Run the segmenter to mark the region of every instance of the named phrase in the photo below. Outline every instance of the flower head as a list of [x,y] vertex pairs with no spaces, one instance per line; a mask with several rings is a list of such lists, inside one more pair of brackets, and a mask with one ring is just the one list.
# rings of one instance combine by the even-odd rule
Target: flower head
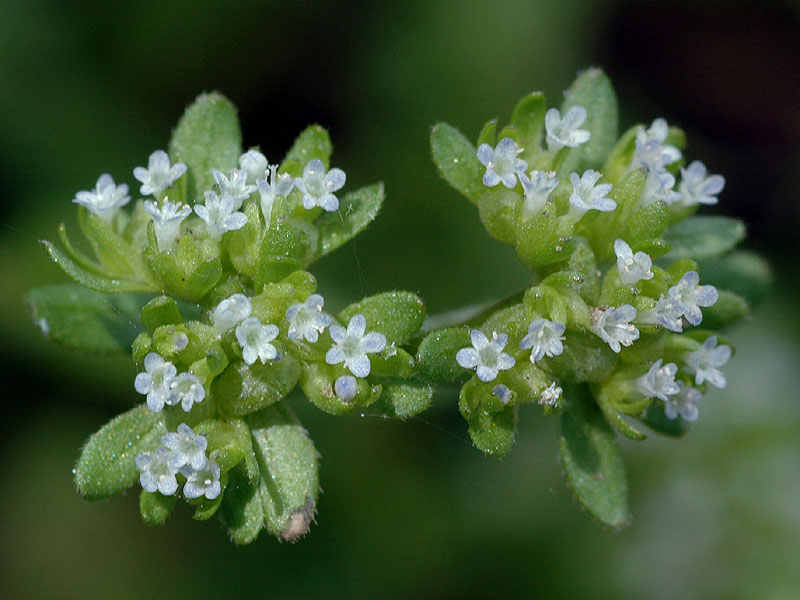
[[494,149],[488,144],[481,144],[477,151],[477,158],[486,168],[483,178],[483,183],[488,187],[493,187],[502,182],[505,187],[509,189],[516,187],[518,173],[523,172],[528,168],[527,162],[517,156],[524,150],[512,139],[507,137],[500,140]]
[[180,231],[180,224],[185,218],[191,214],[192,210],[190,206],[171,202],[165,198],[161,203],[160,207],[154,202],[150,200],[144,201],[144,208],[146,212],[152,216],[153,220],[155,233],[159,249],[165,249],[172,245],[178,236]]
[[248,297],[243,294],[237,293],[220,302],[214,310],[211,316],[215,331],[219,334],[223,334],[251,315],[252,310],[252,306]]
[[[212,169],[212,174],[220,191],[220,196],[224,199],[229,197],[232,201],[233,210],[239,210],[244,202],[250,195],[256,191],[256,186],[247,183],[248,177],[248,171],[237,169],[232,169],[227,177],[220,171],[216,169]],[[206,199],[208,193],[206,191]]]
[[149,156],[148,163],[148,168],[138,167],[134,168],[133,173],[135,178],[142,183],[140,189],[140,193],[144,196],[151,195],[155,196],[173,185],[187,170],[187,166],[182,161],[171,166],[169,156],[162,150],[156,150]]
[[170,452],[167,448],[161,447],[154,452],[145,452],[137,454],[135,462],[140,472],[140,484],[145,491],[153,493],[157,491],[166,496],[174,495],[177,490],[178,484],[176,477],[177,470],[172,469],[169,464]]
[[709,336],[698,349],[687,356],[687,370],[695,375],[695,384],[700,385],[706,381],[721,389],[726,386],[726,376],[718,369],[727,363],[731,355],[731,347],[726,345],[717,346],[717,336]]
[[337,378],[334,384],[334,392],[339,399],[345,402],[350,402],[358,393],[357,379],[351,375],[344,375]]
[[268,167],[268,162],[265,156],[261,152],[251,149],[241,155],[239,159],[240,170],[246,173],[246,180],[248,184],[252,184],[256,183],[258,179],[263,179],[266,175],[266,171]]
[[513,393],[508,387],[503,384],[498,384],[492,388],[491,393],[493,396],[497,397],[500,402],[504,405],[506,405],[510,402],[513,397]]
[[250,316],[242,321],[236,329],[235,334],[243,352],[243,358],[246,364],[251,365],[258,359],[263,365],[268,360],[273,360],[279,357],[279,352],[271,342],[279,335],[279,328],[273,324],[262,324],[258,317]]
[[718,200],[716,196],[723,190],[725,183],[724,177],[720,175],[707,175],[707,169],[701,161],[694,161],[686,168],[681,168],[680,199],[680,204],[684,206],[690,206],[698,204],[712,205],[717,204]]
[[116,185],[112,177],[108,174],[102,174],[97,180],[95,189],[90,191],[79,191],[72,201],[84,207],[91,213],[101,218],[110,224],[121,206],[126,205],[130,200],[127,184]]
[[524,194],[522,209],[522,217],[523,221],[530,219],[533,216],[540,213],[546,205],[547,199],[553,190],[557,187],[559,180],[554,171],[541,171],[533,170],[528,177],[522,170],[518,175],[523,188]]
[[566,325],[562,323],[541,318],[533,321],[529,324],[528,332],[526,336],[521,339],[520,346],[521,349],[531,349],[530,361],[533,363],[540,360],[545,356],[553,356],[560,355],[563,351],[563,342]]
[[279,175],[277,172],[277,165],[269,165],[269,181],[265,178],[261,178],[256,181],[261,199],[261,209],[264,216],[265,222],[268,228],[271,221],[271,215],[274,201],[277,196],[286,196],[290,193],[296,183],[289,174],[284,173]]
[[684,311],[684,307],[680,300],[672,296],[661,294],[654,308],[640,313],[637,318],[637,322],[643,323],[656,324],[676,333],[682,332],[683,328],[683,323],[682,318]]
[[170,452],[166,463],[175,474],[182,468],[188,465],[195,470],[200,470],[205,466],[206,460],[205,452],[208,444],[207,440],[203,435],[195,434],[194,430],[184,422],[178,426],[177,432],[170,432],[162,435],[162,443]]
[[146,396],[146,401],[149,409],[154,412],[162,410],[165,404],[170,404],[170,385],[177,372],[176,368],[171,362],[165,361],[158,353],[150,352],[145,356],[144,363],[145,371],[136,375],[134,386],[137,392]]
[[586,122],[587,112],[583,106],[576,105],[569,108],[562,118],[560,111],[554,107],[546,111],[545,118],[546,137],[549,149],[557,151],[563,147],[577,147],[590,139],[590,131],[578,128]]
[[205,390],[199,379],[194,375],[187,372],[179,374],[170,381],[169,386],[169,394],[166,403],[170,405],[176,405],[180,404],[185,412],[189,412],[192,408],[194,404],[202,402],[205,397]]
[[302,202],[304,209],[310,209],[320,207],[327,211],[332,212],[338,210],[339,200],[334,193],[345,185],[346,177],[345,172],[337,168],[332,168],[326,173],[324,163],[318,159],[312,159],[305,165],[302,177],[294,179],[294,185],[303,195]]
[[668,290],[668,295],[676,304],[682,307],[683,315],[691,325],[699,325],[702,320],[702,313],[699,307],[709,307],[716,303],[720,294],[713,285],[699,286],[699,274],[695,271],[689,271],[684,274],[679,282]]
[[636,309],[628,303],[619,307],[609,307],[604,310],[600,308],[595,309],[592,318],[592,331],[607,343],[615,353],[619,353],[622,346],[630,346],[639,336],[639,331],[631,322],[636,316]]
[[[218,239],[227,231],[242,229],[247,222],[248,218],[243,212],[237,212],[238,207],[233,197],[225,195],[219,197],[214,191],[205,191],[205,205],[195,204],[194,209],[197,214],[206,224],[208,232],[213,238]],[[241,200],[238,205],[241,206]]]
[[322,311],[324,300],[320,294],[312,294],[302,303],[294,304],[287,309],[285,316],[289,322],[288,337],[296,341],[302,339],[315,344],[319,335],[332,323],[332,318]]
[[640,206],[647,206],[659,201],[669,204],[675,203],[681,199],[681,193],[674,191],[675,179],[672,174],[664,170],[658,171],[651,171],[647,174],[644,188],[639,200]]
[[595,210],[603,212],[609,212],[615,210],[617,206],[615,201],[606,197],[614,185],[608,183],[597,185],[597,183],[602,176],[602,173],[589,169],[580,176],[574,172],[570,174],[570,179],[573,187],[573,191],[570,197],[570,205],[578,212],[582,214],[589,210]]
[[344,362],[344,366],[350,370],[353,375],[362,378],[369,376],[371,364],[367,354],[380,352],[386,346],[386,339],[383,334],[376,332],[365,333],[366,329],[366,320],[363,314],[356,314],[350,320],[346,330],[337,324],[330,324],[329,332],[334,344],[327,352],[325,359],[328,364],[332,365]]
[[649,255],[643,252],[633,253],[629,245],[623,239],[616,239],[614,245],[614,250],[617,257],[617,266],[622,283],[628,285],[635,285],[638,281],[652,279],[654,275],[651,270],[652,266],[652,261]]
[[562,395],[562,388],[554,382],[541,393],[538,402],[541,405],[556,406]]
[[656,118],[648,129],[641,127],[636,131],[634,162],[634,166],[642,166],[651,171],[661,171],[668,165],[680,159],[683,155],[678,148],[665,144],[669,131],[668,123],[662,118]]
[[500,370],[506,370],[512,368],[515,364],[515,359],[503,351],[508,341],[508,335],[493,333],[490,341],[483,332],[474,328],[470,333],[470,340],[473,346],[460,349],[456,355],[456,362],[465,369],[475,369],[479,379],[484,382],[490,382],[496,378]]
[[664,410],[667,418],[673,420],[679,416],[689,422],[697,420],[699,413],[697,405],[702,398],[702,393],[696,388],[686,385],[683,381],[678,381],[679,392],[671,396],[665,401]]
[[208,458],[204,467],[200,469],[196,470],[187,465],[182,468],[181,472],[186,478],[186,482],[183,489],[183,493],[186,498],[197,498],[204,496],[209,500],[213,500],[217,498],[221,492],[220,475],[220,468],[213,458]]
[[678,370],[676,363],[669,363],[662,366],[663,359],[658,359],[651,366],[648,372],[636,381],[636,388],[646,397],[655,397],[667,403],[668,397],[678,393],[680,388],[675,381],[675,376]]

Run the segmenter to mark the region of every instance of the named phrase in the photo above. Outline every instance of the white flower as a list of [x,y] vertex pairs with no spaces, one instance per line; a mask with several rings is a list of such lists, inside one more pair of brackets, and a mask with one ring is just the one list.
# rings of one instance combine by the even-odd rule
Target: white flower
[[697,420],[699,414],[697,406],[698,402],[702,399],[702,393],[697,389],[687,385],[678,380],[679,392],[666,400],[664,407],[664,411],[667,418],[672,420],[679,416],[689,422]]
[[639,200],[640,206],[647,206],[659,201],[669,204],[675,203],[681,199],[681,194],[673,190],[675,179],[673,175],[666,171],[650,171],[647,175],[644,188]]
[[145,200],[144,205],[145,211],[152,216],[153,220],[155,233],[159,249],[166,249],[175,241],[179,234],[180,230],[180,224],[192,211],[191,207],[178,203],[174,203],[164,199],[159,208],[152,200]]
[[277,165],[269,165],[269,181],[264,178],[260,178],[256,182],[261,198],[261,208],[267,227],[269,227],[274,200],[278,196],[286,196],[290,193],[294,186],[295,182],[288,173],[277,175]]
[[559,109],[553,108],[546,111],[545,118],[546,137],[549,149],[557,151],[565,146],[576,147],[584,143],[590,139],[590,131],[578,128],[586,122],[587,112],[584,107],[575,105],[569,108],[562,118]]
[[538,403],[542,405],[556,406],[562,394],[562,388],[558,386],[554,382],[542,392],[539,398]]
[[207,440],[203,435],[195,434],[192,428],[185,423],[178,425],[177,432],[169,432],[162,436],[162,444],[169,450],[168,465],[176,474],[183,467],[188,466],[195,470],[201,470],[206,465],[206,457],[205,453],[208,444]]
[[681,302],[674,297],[667,295],[661,294],[654,308],[649,310],[640,312],[637,318],[637,323],[654,324],[660,325],[671,331],[678,333],[682,332],[683,328],[683,324],[682,317],[684,312],[684,308]]
[[240,169],[246,173],[246,177],[247,183],[251,184],[256,183],[258,179],[263,179],[266,175],[266,171],[268,167],[268,162],[265,156],[257,150],[251,149],[241,155],[239,159]]
[[112,177],[108,174],[102,174],[97,180],[95,189],[90,191],[79,191],[72,201],[84,207],[91,213],[101,218],[110,225],[119,208],[127,204],[130,200],[127,184],[116,185]]
[[166,361],[158,354],[154,352],[149,352],[144,359],[145,371],[138,374],[135,379],[134,386],[137,392],[146,395],[147,407],[154,412],[159,412],[170,400],[170,385],[177,372],[176,367],[170,362]]
[[484,382],[493,381],[497,376],[499,371],[512,368],[515,364],[515,359],[503,351],[508,339],[507,335],[493,332],[491,340],[487,339],[484,333],[477,329],[473,329],[470,333],[470,339],[473,347],[461,348],[456,355],[456,360],[461,367],[468,369],[475,368],[478,378]]
[[363,378],[369,375],[371,368],[371,364],[367,354],[380,352],[386,346],[386,339],[383,334],[376,332],[365,333],[366,327],[366,320],[363,314],[356,314],[350,320],[346,330],[339,325],[331,324],[329,328],[330,335],[335,344],[327,351],[325,359],[328,364],[332,365],[344,362],[344,366],[350,370],[353,375]]
[[709,307],[716,303],[719,296],[718,292],[713,285],[699,286],[699,274],[695,271],[688,271],[675,286],[671,287],[668,291],[668,296],[682,306],[683,310],[683,315],[691,325],[699,325],[702,320],[702,313],[699,307]]
[[628,303],[617,308],[609,307],[604,310],[600,308],[595,309],[592,316],[592,331],[607,343],[615,353],[619,353],[622,346],[630,346],[639,336],[639,331],[631,322],[636,316],[636,309]]
[[519,178],[523,188],[524,194],[522,209],[522,218],[524,222],[544,209],[548,197],[553,190],[557,187],[559,180],[554,171],[543,171],[533,170],[528,177],[523,171],[519,172]]
[[224,195],[220,197],[214,191],[205,191],[205,205],[195,204],[194,209],[198,216],[205,221],[209,234],[216,239],[220,238],[225,232],[240,229],[247,223],[248,217],[242,212],[236,212],[237,208],[233,197]]
[[663,359],[658,359],[651,366],[648,372],[637,380],[635,386],[646,398],[654,397],[666,402],[669,396],[677,394],[680,388],[675,381],[675,377],[678,369],[676,363],[668,363],[662,367]]
[[620,279],[623,284],[630,285],[635,285],[638,281],[652,279],[654,275],[651,270],[652,266],[652,261],[649,255],[641,251],[633,254],[632,250],[628,244],[622,239],[617,239],[614,243],[614,250],[617,257],[617,267],[620,275]]
[[220,475],[220,467],[212,458],[208,458],[204,467],[198,470],[193,469],[187,465],[180,471],[187,479],[183,489],[184,496],[191,499],[203,496],[209,500],[213,500],[217,498],[221,492]]
[[717,346],[717,336],[710,336],[703,343],[697,351],[690,353],[687,357],[687,370],[695,375],[695,381],[696,385],[701,385],[705,380],[719,388],[723,388],[727,385],[725,375],[718,369],[727,363],[731,355],[731,347],[726,345]]
[[636,148],[633,163],[633,167],[643,166],[650,171],[661,171],[668,165],[680,159],[683,155],[678,148],[665,144],[669,130],[667,122],[662,118],[656,118],[649,129],[639,128],[636,133],[635,148]]
[[513,397],[512,391],[506,386],[502,384],[498,384],[491,389],[491,394],[498,398],[498,399],[503,405],[507,405]]
[[533,363],[540,360],[545,356],[553,356],[560,355],[563,351],[563,341],[566,328],[565,324],[541,318],[530,322],[527,334],[520,342],[520,349],[531,349],[530,361]]
[[139,480],[142,488],[148,492],[153,493],[157,491],[164,495],[168,496],[173,495],[177,491],[178,483],[176,477],[177,471],[172,469],[169,465],[170,451],[164,447],[160,447],[155,453],[145,452],[137,454],[135,462],[141,473]]
[[322,311],[324,300],[320,294],[312,294],[302,303],[294,304],[287,309],[285,316],[289,323],[288,334],[289,338],[296,341],[302,339],[314,344],[318,340],[318,336],[331,324],[332,318]]
[[[232,199],[233,210],[238,210],[249,196],[256,191],[256,186],[247,183],[248,175],[247,171],[236,169],[232,169],[228,178],[220,171],[216,169],[212,169],[212,174],[220,190],[220,195],[223,199],[228,198]],[[208,193],[206,191],[206,199]]]
[[243,358],[246,364],[251,365],[258,359],[263,365],[268,360],[278,359],[279,352],[271,342],[279,335],[279,328],[273,324],[262,324],[258,317],[250,316],[241,322],[236,329],[235,334],[243,353]]
[[169,386],[169,394],[166,403],[170,405],[176,405],[180,404],[185,412],[189,412],[192,408],[194,404],[202,402],[205,397],[205,390],[199,379],[195,375],[185,372],[178,375],[171,380]]
[[694,161],[686,168],[681,168],[680,199],[681,206],[690,206],[697,204],[715,205],[718,201],[716,195],[723,190],[725,183],[724,177],[720,175],[707,175],[707,169],[701,161]]
[[528,168],[527,162],[517,156],[523,151],[513,139],[507,137],[500,140],[494,149],[488,144],[481,144],[477,150],[477,158],[486,168],[482,181],[488,187],[493,187],[502,182],[506,188],[513,189],[517,184],[517,175]]
[[140,188],[140,192],[143,196],[150,195],[157,195],[173,185],[187,170],[187,166],[182,161],[171,166],[169,156],[162,150],[156,150],[149,156],[148,163],[148,168],[138,167],[134,168],[133,173],[135,178],[142,183]]
[[602,177],[602,173],[589,169],[580,176],[574,172],[570,174],[570,179],[573,187],[573,191],[570,197],[570,205],[578,212],[582,214],[589,210],[597,210],[603,212],[609,212],[615,210],[617,206],[615,201],[606,197],[611,190],[613,185],[609,183],[597,185],[598,180]]
[[324,163],[318,159],[313,159],[305,165],[302,177],[294,179],[294,185],[303,195],[302,203],[304,208],[309,209],[320,207],[327,211],[332,212],[338,210],[339,200],[334,193],[345,185],[346,175],[341,169],[333,168],[326,173]]
[[215,331],[219,334],[223,334],[248,317],[249,317],[252,311],[252,306],[248,297],[242,294],[237,293],[222,301],[217,306],[211,316]]
[[344,375],[337,378],[334,384],[334,390],[337,397],[344,402],[349,402],[357,395],[358,391],[357,381],[356,378],[350,375]]

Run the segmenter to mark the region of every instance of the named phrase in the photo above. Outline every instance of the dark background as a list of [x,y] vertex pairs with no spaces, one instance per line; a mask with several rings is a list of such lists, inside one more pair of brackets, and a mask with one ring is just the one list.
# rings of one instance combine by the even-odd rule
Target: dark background
[[[791,598],[800,590],[796,561],[800,531],[800,422],[796,251],[800,209],[797,192],[800,169],[800,12],[795,2],[639,2],[416,0],[399,3],[148,1],[113,3],[90,0],[67,2],[0,2],[0,242],[2,375],[5,395],[0,454],[0,597],[17,598],[402,597]],[[84,440],[108,419],[137,402],[130,358],[97,358],[54,347],[31,323],[21,297],[33,285],[66,280],[35,244],[42,237],[55,238],[57,223],[75,224],[73,196],[106,172],[134,187],[131,170],[165,145],[184,106],[203,90],[219,89],[239,107],[246,146],[259,145],[271,161],[278,161],[300,130],[315,121],[330,129],[335,146],[334,164],[347,172],[349,189],[383,179],[389,195],[380,217],[358,240],[314,266],[322,290],[334,310],[366,294],[401,287],[421,293],[431,313],[500,297],[517,288],[526,275],[511,249],[489,239],[471,206],[439,180],[429,159],[428,129],[444,119],[474,138],[489,117],[507,119],[516,100],[530,90],[543,89],[554,106],[581,67],[603,66],[617,87],[623,128],[662,116],[688,131],[687,158],[700,160],[728,181],[715,212],[742,217],[752,233],[745,245],[768,256],[775,270],[775,285],[749,320],[729,333],[738,351],[730,363],[728,389],[707,394],[699,420],[685,440],[621,441],[629,468],[633,525],[620,535],[606,532],[579,509],[562,481],[556,459],[557,421],[523,410],[517,444],[503,462],[485,458],[471,446],[452,396],[440,395],[431,411],[404,423],[369,417],[329,417],[299,401],[293,402],[322,455],[319,524],[297,545],[281,544],[265,535],[249,547],[234,547],[217,521],[196,523],[180,508],[164,528],[152,529],[139,523],[136,493],[91,505],[75,494],[70,471]]]

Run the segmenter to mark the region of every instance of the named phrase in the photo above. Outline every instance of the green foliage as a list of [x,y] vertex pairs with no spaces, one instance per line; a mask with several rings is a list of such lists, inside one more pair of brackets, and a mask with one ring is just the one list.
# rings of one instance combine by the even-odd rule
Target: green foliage
[[690,258],[697,260],[716,257],[729,251],[745,238],[746,234],[745,226],[740,220],[728,217],[718,216],[693,216],[671,227],[665,237],[671,248],[666,257],[671,259]]

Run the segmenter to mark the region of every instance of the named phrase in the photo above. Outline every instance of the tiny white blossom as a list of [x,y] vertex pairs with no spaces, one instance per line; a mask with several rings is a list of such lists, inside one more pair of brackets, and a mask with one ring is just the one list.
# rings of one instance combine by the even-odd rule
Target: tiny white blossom
[[631,322],[636,316],[636,309],[628,303],[619,307],[609,307],[604,310],[600,308],[594,309],[592,331],[607,343],[615,353],[620,353],[620,346],[630,346],[639,336],[639,331]]
[[145,356],[144,363],[145,371],[137,374],[134,383],[135,391],[146,396],[146,401],[149,409],[154,412],[159,412],[170,400],[170,385],[177,372],[176,368],[171,362],[165,361],[158,353],[150,352]]
[[202,402],[205,397],[205,390],[199,379],[194,375],[187,372],[179,374],[170,381],[169,388],[169,394],[166,403],[170,405],[176,405],[180,404],[185,412],[189,412],[192,408],[194,404]]
[[268,360],[278,359],[279,352],[271,342],[279,335],[279,328],[273,324],[262,324],[258,317],[250,316],[242,321],[236,329],[235,334],[243,353],[243,358],[246,364],[251,365],[258,359],[263,365]]
[[678,333],[682,332],[683,328],[683,324],[682,317],[684,312],[684,308],[680,300],[672,296],[661,294],[654,308],[640,312],[637,316],[637,322],[647,324],[654,324],[662,326],[671,331]]
[[248,297],[243,294],[237,293],[220,302],[211,315],[211,319],[214,325],[214,329],[217,334],[223,334],[240,323],[240,322],[249,317],[252,311],[252,306]]
[[640,206],[648,206],[656,202],[660,201],[669,205],[681,200],[681,193],[674,191],[675,179],[673,175],[665,170],[660,171],[651,171],[647,174],[644,188],[639,200]]
[[538,403],[542,405],[556,406],[562,395],[562,388],[554,382],[542,392],[539,398]]
[[492,388],[491,393],[493,396],[497,397],[500,402],[504,405],[506,405],[510,402],[513,397],[512,391],[506,386],[502,384],[498,384]]
[[143,452],[136,455],[135,462],[140,472],[140,484],[145,491],[153,493],[157,491],[166,496],[174,495],[179,485],[176,478],[177,471],[171,468],[169,464],[170,452],[167,448],[161,447],[153,453]]
[[641,251],[634,254],[628,244],[623,239],[617,239],[614,243],[614,250],[617,257],[617,267],[620,275],[620,279],[623,284],[630,285],[635,285],[638,281],[652,279],[654,275],[651,270],[652,266],[652,261],[649,255]]
[[289,323],[288,334],[289,338],[296,341],[302,339],[314,344],[318,340],[318,336],[331,324],[332,318],[322,311],[324,304],[324,298],[318,294],[312,294],[302,303],[294,304],[287,309],[285,316]]
[[519,172],[519,178],[523,188],[524,194],[521,217],[525,221],[538,214],[544,209],[547,199],[553,190],[557,187],[559,180],[554,171],[543,171],[533,170],[528,177],[523,171]]
[[112,177],[108,174],[102,174],[97,180],[95,189],[90,191],[79,191],[72,201],[84,207],[91,213],[101,218],[110,225],[119,208],[127,204],[130,200],[127,184],[116,185]]
[[697,351],[690,353],[687,357],[687,370],[695,375],[695,381],[696,385],[701,385],[705,380],[719,388],[724,388],[726,385],[726,376],[718,369],[727,363],[731,355],[731,347],[726,345],[717,346],[717,336],[710,336],[703,343]]
[[278,165],[269,165],[269,181],[265,178],[261,178],[256,181],[261,200],[261,209],[264,216],[265,222],[268,228],[271,221],[271,215],[274,201],[277,196],[287,196],[293,189],[295,182],[288,173],[278,174],[277,171]]
[[174,203],[164,199],[159,207],[156,203],[150,200],[144,200],[144,208],[146,212],[152,216],[153,220],[155,233],[159,249],[165,249],[172,245],[180,233],[180,226],[182,221],[191,214],[192,210],[188,205],[183,205],[179,203]]
[[383,334],[376,332],[365,333],[366,329],[366,320],[363,314],[356,314],[350,320],[346,330],[337,324],[330,324],[329,332],[334,344],[327,352],[325,359],[328,364],[333,365],[344,362],[344,366],[350,370],[353,375],[362,378],[369,376],[371,364],[367,354],[380,352],[386,346],[386,339]]
[[350,402],[358,393],[357,379],[351,375],[344,375],[337,378],[334,384],[334,390],[337,397],[344,402]]
[[320,207],[329,212],[337,211],[340,202],[334,193],[345,185],[346,175],[341,169],[333,168],[326,173],[324,163],[318,159],[312,159],[305,165],[302,177],[294,179],[294,185],[303,195],[302,202],[304,209],[312,209],[316,207]]
[[591,210],[595,210],[603,212],[609,212],[615,210],[617,206],[615,201],[606,197],[614,185],[608,183],[597,185],[598,180],[602,177],[602,173],[589,169],[580,176],[574,172],[570,174],[570,179],[573,187],[573,191],[570,197],[570,204],[573,209],[581,214]]
[[669,396],[677,394],[680,388],[675,381],[675,377],[678,369],[676,363],[669,363],[662,366],[663,359],[658,359],[651,366],[648,372],[637,380],[635,385],[639,392],[648,398],[654,397],[666,402]]
[[221,196],[212,191],[205,191],[205,205],[195,204],[194,209],[198,216],[206,223],[209,234],[216,239],[220,238],[225,232],[240,229],[247,223],[248,217],[242,212],[237,212],[237,207],[233,198],[225,195]]
[[681,380],[676,383],[680,389],[678,393],[668,398],[665,403],[664,407],[664,411],[667,418],[673,420],[679,416],[689,422],[697,420],[699,413],[697,405],[702,398],[702,393],[696,388],[686,385]]
[[172,471],[176,473],[182,468],[188,465],[195,470],[201,470],[206,465],[206,457],[205,453],[208,443],[206,438],[200,434],[196,434],[192,428],[184,422],[177,427],[177,432],[170,432],[162,435],[162,444],[169,450],[168,465]]
[[563,351],[563,341],[566,328],[565,324],[548,320],[543,318],[540,318],[530,322],[527,334],[520,342],[520,349],[531,349],[530,361],[533,363],[540,360],[545,356],[550,357],[560,355]]
[[208,458],[204,467],[198,470],[193,469],[188,465],[183,468],[181,472],[186,478],[186,482],[183,489],[184,496],[191,499],[203,496],[209,500],[213,500],[217,498],[221,492],[220,475],[220,467],[212,458]]
[[140,188],[140,192],[143,196],[152,195],[157,195],[173,185],[187,170],[187,166],[182,161],[171,166],[169,156],[162,150],[156,150],[149,156],[148,163],[148,168],[140,167],[134,168],[133,173],[135,178],[142,183]]
[[239,163],[241,171],[245,172],[247,183],[254,184],[259,179],[263,179],[266,175],[266,171],[268,167],[268,162],[265,156],[261,152],[251,149],[241,155],[239,159]]
[[500,370],[506,370],[512,368],[515,364],[515,359],[503,351],[508,341],[508,335],[494,332],[490,341],[479,329],[473,329],[470,333],[470,340],[473,347],[466,347],[459,350],[456,355],[456,362],[465,369],[475,369],[479,379],[484,382],[490,382],[496,378]]
[[648,129],[641,127],[636,131],[635,150],[633,163],[634,167],[643,166],[650,171],[661,171],[668,165],[680,159],[683,153],[677,148],[665,143],[668,136],[669,128],[668,123],[662,118],[656,118]]
[[725,183],[724,177],[717,174],[709,176],[703,163],[699,161],[694,161],[686,168],[681,168],[680,199],[681,206],[690,206],[698,204],[712,205],[717,204],[718,200],[716,196],[723,190]]
[[584,107],[575,105],[569,108],[562,118],[560,111],[554,107],[545,112],[545,125],[548,148],[556,151],[565,146],[576,147],[584,143],[590,139],[590,131],[578,128],[586,122],[587,112]]
[[524,150],[512,139],[507,137],[500,140],[494,149],[488,144],[481,144],[477,150],[477,158],[486,168],[482,181],[488,187],[493,187],[502,182],[505,187],[509,189],[516,187],[518,173],[523,172],[527,169],[528,165],[526,161],[517,156]]
[[719,296],[718,292],[713,285],[699,285],[699,274],[695,271],[688,271],[675,286],[671,287],[668,291],[668,296],[675,301],[680,303],[683,308],[683,315],[690,324],[695,325],[699,325],[702,320],[702,313],[699,307],[709,307],[716,303]]
[[233,210],[239,210],[244,202],[250,195],[256,191],[256,186],[247,183],[248,175],[246,171],[238,169],[232,169],[227,177],[220,171],[216,169],[212,169],[212,174],[219,188],[221,198],[229,198],[232,200]]

